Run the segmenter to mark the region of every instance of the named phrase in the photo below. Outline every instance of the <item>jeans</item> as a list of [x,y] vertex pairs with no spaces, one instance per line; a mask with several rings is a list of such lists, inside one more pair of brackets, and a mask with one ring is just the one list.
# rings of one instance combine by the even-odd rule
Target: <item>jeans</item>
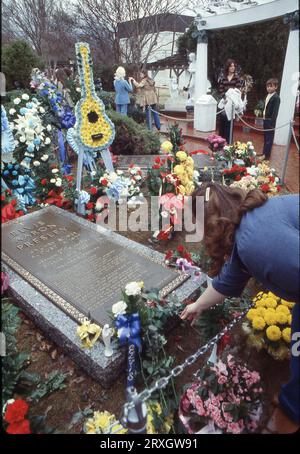
[[[281,386],[281,390],[279,396],[279,401],[282,408],[286,414],[291,419],[296,423],[300,423],[300,344],[296,350],[295,345],[291,352],[290,369],[290,378],[289,382]],[[298,301],[295,305],[292,311],[292,318],[291,333],[300,333],[300,304]],[[292,340],[292,345],[296,344],[296,340]],[[299,345],[299,339],[298,342]]]
[[122,115],[127,115],[127,113],[128,105],[126,104],[116,104],[116,112],[120,113]]
[[[275,131],[265,131],[264,134],[264,142],[263,155],[264,153],[266,159],[269,159],[270,157],[274,139]],[[264,130],[265,129],[271,129],[274,127],[271,123],[271,120],[269,119],[265,119],[263,123]]]
[[156,110],[156,105],[154,104],[150,106],[147,105],[145,108],[146,108],[146,121],[148,129],[151,130],[152,128],[152,114],[153,116],[154,122],[157,129],[160,130],[161,126],[160,119],[158,113],[154,112],[153,112],[149,109],[151,108],[154,110]]

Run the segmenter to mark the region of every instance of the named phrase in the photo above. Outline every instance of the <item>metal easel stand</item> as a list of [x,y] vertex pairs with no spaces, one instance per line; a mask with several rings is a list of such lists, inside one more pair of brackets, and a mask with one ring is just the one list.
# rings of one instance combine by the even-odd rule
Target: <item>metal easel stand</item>
[[232,110],[231,115],[230,130],[229,141],[229,145],[231,145],[233,141],[233,128],[234,120],[235,110],[235,106],[233,102],[232,103]]
[[286,172],[289,154],[290,147],[292,135],[293,133],[293,127],[295,122],[292,119],[290,122],[289,131],[286,148],[284,160],[282,169],[281,178],[281,182],[283,185],[285,178]]

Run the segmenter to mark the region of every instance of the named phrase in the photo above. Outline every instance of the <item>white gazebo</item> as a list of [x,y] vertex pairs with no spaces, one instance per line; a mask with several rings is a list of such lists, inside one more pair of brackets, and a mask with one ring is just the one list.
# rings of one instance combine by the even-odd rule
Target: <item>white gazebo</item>
[[[233,1],[222,1],[218,0],[212,1],[200,1],[197,10],[198,14],[195,19],[195,23],[197,27],[195,34],[197,38],[197,55],[195,95],[196,101],[201,96],[206,94],[207,72],[208,39],[207,31],[212,30],[243,26],[276,18],[283,17],[283,21],[290,24],[290,30],[283,71],[280,91],[281,103],[276,126],[280,126],[288,123],[293,119],[296,100],[299,77],[299,13],[297,0],[261,0],[253,1],[249,0]],[[286,145],[289,133],[289,125],[276,130],[275,135],[274,143],[280,145]],[[197,125],[194,123],[195,130]]]

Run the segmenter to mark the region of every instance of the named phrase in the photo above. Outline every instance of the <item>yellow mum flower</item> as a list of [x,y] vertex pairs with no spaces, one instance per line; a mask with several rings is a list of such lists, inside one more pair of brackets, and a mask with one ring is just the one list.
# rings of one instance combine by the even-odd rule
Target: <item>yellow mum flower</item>
[[285,313],[281,312],[276,312],[276,317],[277,323],[281,324],[282,325],[287,324],[288,320],[287,315]]
[[190,156],[188,156],[186,160],[186,164],[188,165],[192,168],[194,168],[194,161],[192,157]]
[[162,152],[167,154],[172,152],[171,151],[173,150],[173,146],[171,142],[169,141],[164,141],[161,145],[160,147]]
[[261,307],[265,307],[266,305],[266,299],[262,298],[263,299],[258,300],[255,302],[255,306],[256,308]]
[[277,326],[273,325],[270,325],[266,330],[266,334],[268,339],[272,341],[276,341],[280,340],[281,336],[281,331]]
[[176,154],[176,158],[180,161],[184,161],[187,159],[187,155],[186,152],[182,151],[178,151]]
[[273,293],[269,291],[267,295],[269,297],[276,299],[278,301],[281,299],[278,297]]
[[267,309],[264,319],[267,325],[276,325],[277,321],[275,310],[274,313],[269,313]]
[[287,315],[287,316],[290,315],[290,311],[289,308],[283,305],[278,305],[276,309],[276,312],[281,312]]
[[180,165],[176,165],[173,170],[174,173],[178,176],[185,174],[185,170],[183,166],[179,164]]
[[268,297],[268,298],[265,299],[265,306],[268,308],[275,308],[277,306],[277,302],[276,299]]
[[268,308],[266,309],[267,313],[270,313],[275,315],[276,314],[276,310],[273,308]]
[[264,318],[265,315],[267,311],[267,309],[263,307],[259,307],[255,310],[257,311],[257,315]]
[[283,299],[281,299],[281,303],[282,305],[287,307],[289,308],[293,308],[295,304],[295,303],[287,301]]
[[283,338],[285,342],[290,343],[291,341],[291,328],[284,328],[286,329],[282,330],[282,338]]
[[252,325],[255,330],[263,330],[266,324],[264,319],[263,318],[259,316],[255,316],[252,321]]
[[246,315],[246,318],[251,321],[252,321],[254,317],[258,315],[257,313],[257,309],[250,309]]
[[287,318],[288,324],[291,325],[292,319],[292,315],[290,314]]

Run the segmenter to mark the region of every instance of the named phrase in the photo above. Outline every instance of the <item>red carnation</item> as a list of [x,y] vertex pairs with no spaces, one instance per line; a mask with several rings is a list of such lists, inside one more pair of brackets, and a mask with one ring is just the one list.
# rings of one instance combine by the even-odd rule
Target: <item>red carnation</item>
[[47,184],[47,180],[45,178],[41,180],[41,185],[46,185]]
[[71,175],[66,175],[66,179],[70,182],[73,181],[74,177]]
[[155,159],[155,163],[159,164],[160,162],[160,157],[156,157]]
[[269,177],[269,181],[273,183],[275,181],[275,177],[273,176],[269,176],[268,179]]
[[282,187],[279,185],[278,184],[277,189],[278,192],[281,191]]
[[235,181],[240,181],[241,179],[241,175],[236,175],[235,177]]
[[260,189],[264,192],[268,192],[270,189],[269,185],[268,184],[265,184],[261,185]]
[[159,169],[160,167],[160,166],[156,164],[157,165],[154,165],[153,164],[152,169]]
[[88,202],[86,206],[86,209],[91,210],[89,209],[93,209],[94,205],[94,203],[92,202]]
[[5,201],[5,197],[6,199],[5,195],[1,195],[1,201]]
[[88,214],[87,217],[87,218],[89,221],[93,221],[95,217],[94,214],[90,213],[92,214]]
[[11,204],[12,206],[16,206],[17,204],[17,202],[14,198],[12,201],[11,199]]
[[107,186],[108,182],[108,180],[104,178],[102,180],[101,178],[101,183],[103,186]]
[[173,252],[174,251],[171,250],[167,251],[165,256],[165,260],[168,260],[173,257]]
[[30,428],[30,423],[28,419],[25,419],[20,422],[10,423],[6,430],[6,432],[9,434],[29,434],[31,433]]
[[8,423],[15,423],[24,420],[26,414],[27,414],[29,406],[28,405],[23,399],[17,399],[12,403],[7,405],[7,406],[4,418]]
[[95,195],[97,194],[98,190],[96,187],[91,187],[90,190],[90,194]]
[[184,246],[183,245],[179,245],[177,248],[177,250],[181,255],[184,251]]

